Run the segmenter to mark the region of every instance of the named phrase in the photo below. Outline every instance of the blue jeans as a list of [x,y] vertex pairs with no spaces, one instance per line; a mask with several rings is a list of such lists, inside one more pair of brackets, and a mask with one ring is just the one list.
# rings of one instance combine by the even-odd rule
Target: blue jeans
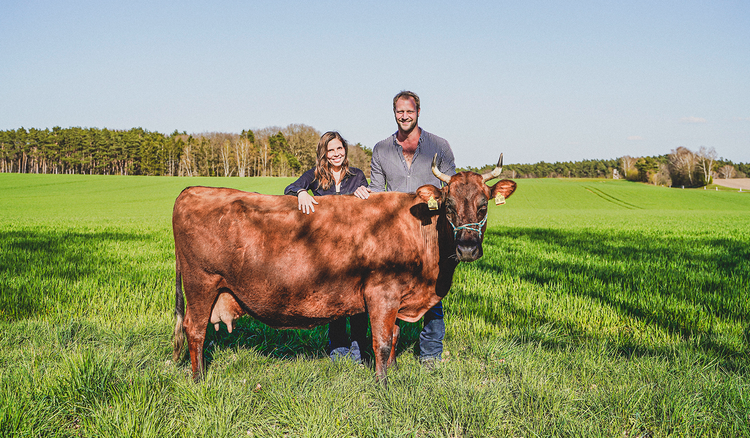
[[420,360],[441,359],[443,348],[443,341],[445,334],[445,329],[443,307],[442,302],[438,302],[435,306],[428,310],[424,317],[424,325],[419,337]]

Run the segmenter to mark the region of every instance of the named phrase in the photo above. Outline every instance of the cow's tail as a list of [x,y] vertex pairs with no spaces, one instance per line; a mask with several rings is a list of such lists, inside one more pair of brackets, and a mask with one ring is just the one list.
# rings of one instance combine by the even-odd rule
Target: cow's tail
[[183,324],[185,311],[184,296],[182,288],[182,278],[180,266],[179,257],[176,257],[176,284],[176,301],[174,313],[175,319],[173,346],[173,361],[177,362],[180,358],[185,339]]

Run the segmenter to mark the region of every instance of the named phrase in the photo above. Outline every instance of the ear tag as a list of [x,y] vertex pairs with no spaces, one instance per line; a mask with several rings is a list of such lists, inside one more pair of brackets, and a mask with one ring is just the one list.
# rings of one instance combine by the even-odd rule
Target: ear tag
[[437,210],[438,208],[438,203],[434,196],[430,196],[430,197],[427,202],[428,208],[431,210]]
[[497,205],[501,205],[506,203],[505,196],[498,192],[495,198],[495,204]]

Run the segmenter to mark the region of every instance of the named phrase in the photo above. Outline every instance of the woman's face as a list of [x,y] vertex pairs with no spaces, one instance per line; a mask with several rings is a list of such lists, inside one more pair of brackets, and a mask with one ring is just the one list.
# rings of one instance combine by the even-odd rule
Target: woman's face
[[335,170],[339,170],[346,156],[345,148],[340,140],[334,138],[328,142],[327,149],[327,159],[331,167]]

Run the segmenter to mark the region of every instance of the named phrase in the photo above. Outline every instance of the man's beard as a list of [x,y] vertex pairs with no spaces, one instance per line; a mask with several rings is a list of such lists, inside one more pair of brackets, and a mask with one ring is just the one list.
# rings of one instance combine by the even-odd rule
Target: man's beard
[[415,128],[417,126],[418,118],[415,117],[407,126],[408,129],[405,129],[404,124],[398,121],[398,125],[401,131],[408,134],[412,132]]

